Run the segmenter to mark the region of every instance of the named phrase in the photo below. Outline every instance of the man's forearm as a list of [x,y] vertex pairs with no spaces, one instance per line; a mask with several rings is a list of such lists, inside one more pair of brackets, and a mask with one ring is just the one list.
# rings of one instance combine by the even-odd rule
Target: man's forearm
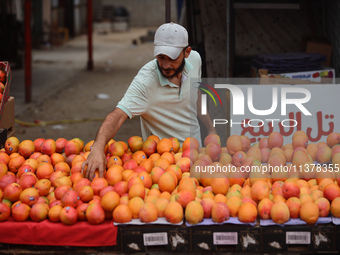
[[114,137],[123,123],[127,118],[127,116],[123,111],[118,108],[115,109],[115,110],[109,113],[106,117],[104,121],[99,129],[95,139],[94,145],[93,146],[101,148],[104,150],[105,146],[109,141],[111,139]]
[[198,116],[200,120],[204,125],[206,127],[208,135],[209,134],[216,134],[216,130],[210,117],[209,113],[206,114],[208,115],[198,115]]

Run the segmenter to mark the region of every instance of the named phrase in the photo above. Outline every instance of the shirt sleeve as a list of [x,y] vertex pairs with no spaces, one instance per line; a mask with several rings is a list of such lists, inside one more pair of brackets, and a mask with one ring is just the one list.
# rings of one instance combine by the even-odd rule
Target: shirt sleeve
[[147,91],[145,87],[138,77],[139,76],[136,76],[130,85],[123,97],[119,102],[117,106],[119,108],[125,112],[128,116],[130,118],[144,114],[147,110],[148,105],[147,102]]

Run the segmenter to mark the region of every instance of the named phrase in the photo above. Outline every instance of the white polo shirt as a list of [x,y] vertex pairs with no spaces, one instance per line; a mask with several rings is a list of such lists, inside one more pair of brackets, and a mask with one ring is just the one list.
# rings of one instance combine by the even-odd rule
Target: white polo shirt
[[154,59],[143,66],[135,77],[121,100],[117,106],[127,114],[129,118],[140,116],[141,120],[141,128],[142,136],[144,140],[149,136],[153,134],[161,138],[177,137],[181,145],[187,137],[195,137],[201,145],[200,127],[197,118],[197,88],[190,83],[190,78],[201,78],[201,58],[197,51],[192,50],[188,58],[185,59],[185,66],[182,75],[182,86],[180,87],[172,83],[162,75],[158,68],[156,59]]

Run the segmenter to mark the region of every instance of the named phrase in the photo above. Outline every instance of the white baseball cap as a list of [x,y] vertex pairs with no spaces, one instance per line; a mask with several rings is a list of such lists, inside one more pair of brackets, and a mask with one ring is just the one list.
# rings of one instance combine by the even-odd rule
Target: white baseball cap
[[160,26],[157,30],[155,34],[154,41],[154,57],[160,54],[166,55],[172,59],[176,59],[179,55],[182,50],[188,45],[188,35],[187,30],[183,27],[175,23],[167,23]]

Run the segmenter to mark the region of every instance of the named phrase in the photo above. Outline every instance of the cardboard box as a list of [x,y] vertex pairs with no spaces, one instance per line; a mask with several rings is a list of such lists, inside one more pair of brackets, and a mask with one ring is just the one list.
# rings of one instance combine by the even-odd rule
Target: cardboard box
[[326,56],[326,61],[323,63],[321,63],[325,66],[330,66],[331,64],[332,46],[332,44],[325,40],[321,39],[313,39],[315,40],[311,40],[307,41],[306,48],[306,53],[318,53]]
[[[7,101],[10,96],[10,84],[12,76],[10,67],[8,62],[0,62],[0,70],[2,70],[6,72],[6,77],[5,88],[3,94],[3,98],[1,102],[1,105]],[[1,111],[0,113],[1,115]]]
[[274,226],[262,227],[263,239],[263,251],[270,253],[291,252],[295,252],[297,251],[301,252],[324,251],[332,251],[336,249],[336,240],[334,234],[334,225],[306,225],[302,226],[288,226],[282,227]]
[[4,148],[5,143],[7,139],[7,129],[3,128],[0,128],[0,149]]
[[232,253],[237,252],[261,252],[262,248],[262,242],[261,229],[258,227],[252,227],[236,225],[224,224],[226,225],[218,225],[210,226],[204,225],[191,227],[192,239],[192,250],[195,252],[228,252]]
[[158,225],[154,225],[144,225],[143,226],[137,225],[124,226],[120,225],[119,228],[121,240],[121,246],[122,252],[146,252],[151,251],[155,252],[159,251],[160,253],[167,251],[176,252],[181,252],[190,251],[191,247],[190,238],[190,229],[184,226]]
[[326,68],[322,70],[320,70],[301,72],[288,73],[276,74],[270,74],[267,69],[260,69],[257,71],[259,79],[259,84],[288,84],[292,85],[311,84],[335,84],[335,70],[332,68]]
[[2,70],[6,72],[6,80],[2,98],[0,106],[0,128],[1,126],[2,118],[4,115],[3,113],[6,102],[9,100],[10,96],[10,86],[11,78],[12,76],[10,67],[8,62],[0,62],[0,70]]
[[14,97],[9,97],[8,101],[3,105],[2,112],[0,116],[0,128],[3,128],[7,130],[7,137],[14,136],[15,136],[15,101]]

